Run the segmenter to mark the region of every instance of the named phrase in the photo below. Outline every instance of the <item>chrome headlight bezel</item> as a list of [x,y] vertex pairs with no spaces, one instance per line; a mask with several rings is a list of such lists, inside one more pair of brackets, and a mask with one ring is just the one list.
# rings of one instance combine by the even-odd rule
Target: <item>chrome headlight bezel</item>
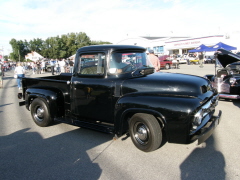
[[233,77],[232,78],[231,77],[229,81],[231,84],[235,84],[236,80],[237,79]]
[[193,126],[199,126],[201,124],[203,117],[203,109],[200,109],[194,116],[193,122]]

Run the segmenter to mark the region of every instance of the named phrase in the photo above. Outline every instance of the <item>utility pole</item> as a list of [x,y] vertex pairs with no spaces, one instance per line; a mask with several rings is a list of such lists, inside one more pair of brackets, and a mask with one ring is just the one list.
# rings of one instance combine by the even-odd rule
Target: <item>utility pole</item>
[[18,48],[19,59],[19,63],[20,61],[20,50]]

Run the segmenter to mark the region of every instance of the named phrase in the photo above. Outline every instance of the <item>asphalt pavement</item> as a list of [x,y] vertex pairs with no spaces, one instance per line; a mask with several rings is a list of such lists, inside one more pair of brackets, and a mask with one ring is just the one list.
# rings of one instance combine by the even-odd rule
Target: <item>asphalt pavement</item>
[[[240,121],[239,117],[240,107],[240,101],[220,101],[216,109],[223,111],[221,122],[211,137],[205,142],[200,145],[195,142],[188,145],[166,143],[159,149],[153,152],[147,153],[141,151],[136,148],[131,141],[131,139],[124,136],[116,140],[113,140],[113,135],[108,134],[60,123],[56,123],[48,127],[39,127],[34,123],[28,110],[23,106],[19,107],[17,96],[18,90],[16,81],[13,77],[13,71],[5,72],[4,83],[4,88],[0,90],[0,180],[17,180],[21,179],[28,180],[49,179],[68,180],[72,179],[81,180],[83,179],[92,180],[98,179],[103,180],[167,180],[201,180],[205,179],[210,180],[240,180],[240,162],[239,164],[240,152],[238,149],[240,140]],[[182,64],[179,69],[161,70],[163,72],[173,72],[197,75],[202,76],[206,74],[214,74],[214,64],[206,64],[202,69],[197,65],[190,65]],[[36,77],[40,76],[51,75],[50,73],[45,73],[40,75],[27,72],[26,77]]]

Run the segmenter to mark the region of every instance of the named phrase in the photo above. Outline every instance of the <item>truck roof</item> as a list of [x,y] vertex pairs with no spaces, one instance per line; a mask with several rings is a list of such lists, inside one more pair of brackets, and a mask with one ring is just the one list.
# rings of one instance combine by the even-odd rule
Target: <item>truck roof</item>
[[110,44],[106,45],[98,45],[86,46],[78,49],[77,52],[80,53],[78,52],[89,51],[103,51],[103,50],[107,51],[112,50],[110,51],[122,50],[126,50],[130,51],[128,50],[146,51],[146,48],[140,46],[130,45],[117,45]]

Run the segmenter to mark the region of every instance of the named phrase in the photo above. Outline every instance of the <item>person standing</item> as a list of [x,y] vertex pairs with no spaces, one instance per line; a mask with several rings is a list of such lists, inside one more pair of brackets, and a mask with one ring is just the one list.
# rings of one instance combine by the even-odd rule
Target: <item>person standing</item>
[[65,66],[66,64],[64,59],[63,59],[59,61],[60,71],[62,73],[66,72],[65,71]]
[[200,52],[198,57],[199,59],[200,66],[198,67],[203,68],[203,54]]
[[34,61],[32,64],[32,69],[34,71],[32,71],[34,75],[36,72],[36,63]]
[[0,62],[0,88],[3,88],[3,79],[4,73],[2,64]]
[[52,75],[54,75],[54,71],[55,63],[53,59],[52,58],[50,62]]
[[185,56],[185,58],[187,62],[188,65],[190,65],[189,55],[188,52]]
[[70,73],[73,73],[74,62],[71,60],[69,61],[70,69]]
[[56,74],[59,75],[60,74],[60,70],[59,61],[57,58],[55,64],[56,70]]
[[157,56],[155,54],[154,56],[154,51],[152,50],[147,51],[149,52],[149,53],[148,57],[155,69],[155,72],[159,72],[160,70],[160,62]]
[[41,74],[41,62],[39,61],[36,62],[37,68],[37,74]]
[[21,82],[23,77],[25,77],[25,70],[21,63],[19,62],[18,61],[17,66],[14,71],[14,74],[18,75],[17,76],[17,84],[20,91],[22,88],[22,83]]
[[41,66],[42,73],[45,73],[45,61],[43,60],[42,59]]

